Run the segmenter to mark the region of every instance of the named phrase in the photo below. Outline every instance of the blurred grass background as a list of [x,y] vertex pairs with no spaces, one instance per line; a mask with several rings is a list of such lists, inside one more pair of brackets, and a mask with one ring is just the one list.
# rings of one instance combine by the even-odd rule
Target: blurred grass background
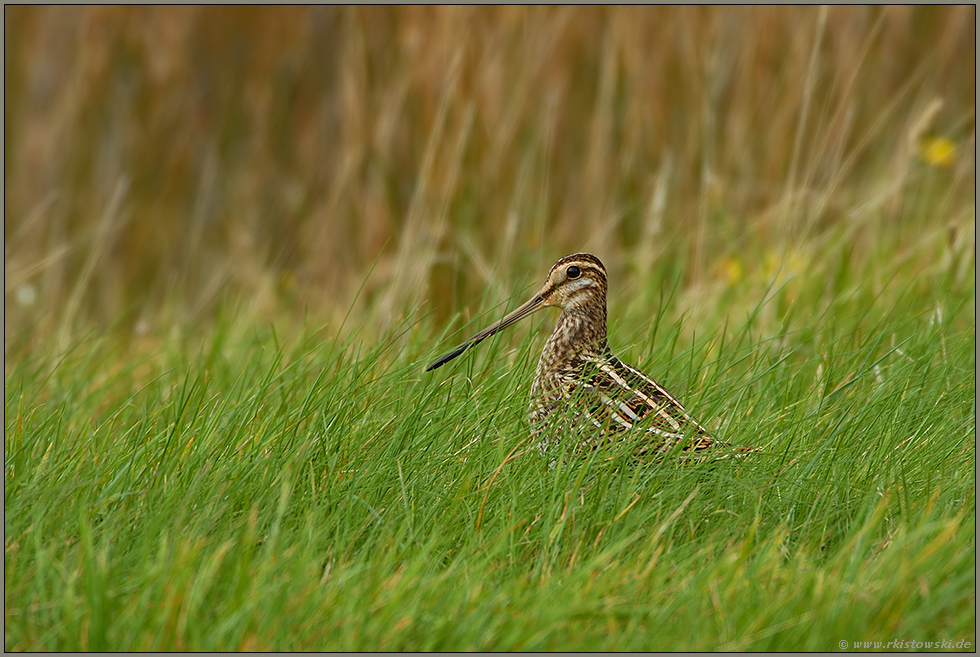
[[[848,249],[861,258],[898,233],[904,245],[941,242],[956,278],[975,272],[975,7],[686,8],[580,7],[4,7],[5,350],[94,326],[140,337],[208,321],[223,307],[246,319],[303,318],[337,324],[346,316],[378,333],[421,308],[441,324],[541,278],[555,258],[584,249],[602,257],[624,299],[653,273],[672,273],[680,285],[679,310],[694,311],[734,285],[766,287],[780,268],[823,277],[818,249]],[[918,252],[895,245],[896,257],[906,272],[935,266],[935,247]]]

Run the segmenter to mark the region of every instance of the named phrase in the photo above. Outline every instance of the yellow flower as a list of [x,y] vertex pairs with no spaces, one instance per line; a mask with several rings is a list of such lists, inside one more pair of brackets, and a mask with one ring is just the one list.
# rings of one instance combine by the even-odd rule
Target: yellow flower
[[722,275],[727,281],[729,285],[733,285],[737,283],[742,279],[744,271],[743,267],[740,261],[733,257],[729,257],[724,259],[718,264],[718,269]]
[[956,146],[952,140],[945,138],[928,138],[921,141],[920,151],[920,155],[925,162],[934,166],[941,167],[946,167],[950,166],[954,163]]

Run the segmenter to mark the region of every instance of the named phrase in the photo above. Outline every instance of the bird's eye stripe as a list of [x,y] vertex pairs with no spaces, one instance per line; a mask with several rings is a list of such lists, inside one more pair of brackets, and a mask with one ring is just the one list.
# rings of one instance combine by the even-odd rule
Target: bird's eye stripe
[[[593,277],[602,281],[606,281],[606,276],[604,271],[587,264],[584,265],[580,264],[569,266],[566,270],[566,278],[571,279],[580,278],[587,273],[591,274]],[[573,268],[578,271],[578,275],[574,276],[570,273]]]
[[566,281],[563,287],[570,300],[574,296],[577,298],[579,294],[584,292],[587,290],[592,290],[596,288],[596,284],[595,280],[587,277],[579,277],[581,278]]

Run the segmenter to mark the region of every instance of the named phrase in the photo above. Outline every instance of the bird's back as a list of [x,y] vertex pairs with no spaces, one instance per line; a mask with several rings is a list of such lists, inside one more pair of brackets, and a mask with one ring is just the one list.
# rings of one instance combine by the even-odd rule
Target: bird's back
[[[634,450],[638,453],[662,453],[671,450],[681,442],[680,449],[686,452],[704,450],[716,443],[709,433],[689,415],[679,401],[655,380],[621,361],[606,349],[603,353],[586,350],[566,358],[550,370],[540,368],[533,385],[529,420],[533,431],[538,434],[541,448],[550,448],[565,435],[574,435],[579,447],[597,447],[609,441],[626,439],[635,443]],[[542,364],[549,360],[547,353],[542,353]]]

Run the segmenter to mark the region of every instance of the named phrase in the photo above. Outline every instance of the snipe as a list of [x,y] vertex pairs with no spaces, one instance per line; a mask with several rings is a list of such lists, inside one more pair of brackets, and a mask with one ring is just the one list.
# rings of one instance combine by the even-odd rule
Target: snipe
[[[665,453],[676,448],[685,454],[700,453],[712,447],[729,447],[713,439],[702,425],[692,418],[677,399],[656,381],[615,357],[607,345],[607,273],[599,259],[587,252],[565,256],[553,265],[544,284],[534,297],[492,325],[482,330],[428,366],[426,372],[435,369],[462,354],[465,350],[544,307],[557,306],[562,310],[554,330],[542,351],[531,390],[528,420],[543,452],[555,446],[566,436],[583,448],[595,447],[611,440],[628,439],[637,454]],[[735,448],[732,452],[750,451],[755,448]]]

